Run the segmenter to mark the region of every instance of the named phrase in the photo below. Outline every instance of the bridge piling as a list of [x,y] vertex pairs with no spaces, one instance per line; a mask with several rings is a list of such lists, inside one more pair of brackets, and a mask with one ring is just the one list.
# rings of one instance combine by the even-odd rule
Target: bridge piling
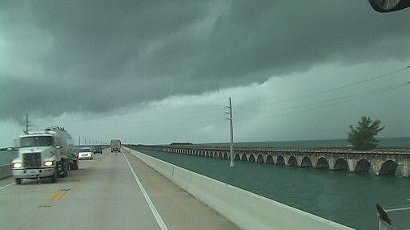
[[349,171],[351,172],[355,172],[355,171],[357,164],[357,160],[355,159],[349,159],[347,160]]

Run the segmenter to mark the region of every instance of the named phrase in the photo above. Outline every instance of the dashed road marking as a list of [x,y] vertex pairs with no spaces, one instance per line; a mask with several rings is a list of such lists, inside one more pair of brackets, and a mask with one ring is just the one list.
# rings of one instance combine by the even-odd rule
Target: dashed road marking
[[50,197],[49,196],[49,200],[53,201],[57,201],[61,199],[62,199],[69,189],[61,189],[57,191],[52,193]]

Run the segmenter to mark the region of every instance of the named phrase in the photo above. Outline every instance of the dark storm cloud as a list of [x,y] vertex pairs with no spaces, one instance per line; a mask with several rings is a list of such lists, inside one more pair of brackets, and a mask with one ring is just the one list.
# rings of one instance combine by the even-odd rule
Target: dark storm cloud
[[[395,59],[407,59],[410,48],[410,29],[407,25],[410,18],[408,10],[392,14],[379,14],[372,11],[366,1],[298,1],[187,1],[183,2],[167,1],[12,1],[2,4],[0,18],[0,41],[4,41],[10,55],[2,54],[0,63],[9,67],[0,71],[0,119],[20,117],[28,112],[55,116],[67,112],[103,112],[148,101],[161,99],[172,94],[197,94],[205,91],[265,81],[272,76],[307,70],[319,63],[338,62],[348,64]],[[33,66],[38,68],[32,79],[27,69]]]

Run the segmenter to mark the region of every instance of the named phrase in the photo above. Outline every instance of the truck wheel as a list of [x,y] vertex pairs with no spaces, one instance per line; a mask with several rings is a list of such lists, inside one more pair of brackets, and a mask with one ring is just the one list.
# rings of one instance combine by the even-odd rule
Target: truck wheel
[[79,169],[78,162],[76,159],[73,164],[73,170],[78,170]]
[[62,162],[62,171],[60,175],[59,176],[59,177],[64,178],[68,175],[68,164],[66,162]]
[[52,176],[50,178],[52,183],[56,183],[57,181],[57,172]]
[[22,179],[20,178],[16,178],[15,180],[16,184],[19,184],[20,185],[22,181]]
[[65,162],[63,165],[63,172],[62,177],[65,178],[68,174],[68,164]]

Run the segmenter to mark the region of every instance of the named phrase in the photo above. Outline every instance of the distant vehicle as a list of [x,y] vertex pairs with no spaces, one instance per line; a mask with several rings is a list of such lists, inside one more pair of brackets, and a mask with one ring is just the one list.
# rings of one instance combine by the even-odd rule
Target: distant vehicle
[[11,170],[17,184],[21,184],[22,179],[35,179],[50,178],[53,183],[56,183],[58,177],[67,177],[69,169],[78,170],[78,160],[73,151],[73,141],[71,135],[61,127],[52,127],[39,132],[34,132],[22,135],[19,138],[20,143],[18,151],[18,157],[13,160],[11,166]]
[[81,160],[85,159],[92,160],[93,158],[93,150],[89,147],[85,147],[81,148],[78,154],[78,159]]
[[101,146],[94,146],[94,153],[98,153],[102,154],[102,150]]
[[120,152],[121,146],[121,141],[119,140],[114,139],[112,140],[111,141],[111,152]]

